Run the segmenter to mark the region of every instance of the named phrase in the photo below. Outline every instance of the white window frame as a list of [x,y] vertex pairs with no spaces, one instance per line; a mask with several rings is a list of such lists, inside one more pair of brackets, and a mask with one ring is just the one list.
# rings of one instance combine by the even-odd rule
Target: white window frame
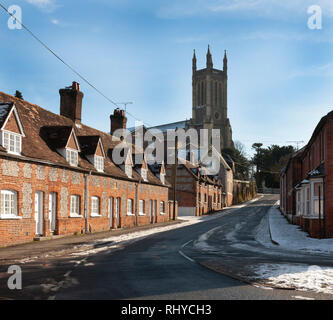
[[310,185],[306,185],[304,188],[304,195],[305,207],[305,211],[304,215],[307,217],[309,217],[311,213],[311,209],[310,206],[311,202]]
[[94,157],[94,165],[97,171],[102,172],[104,172],[104,157],[96,155]]
[[[3,147],[7,150],[8,153],[20,155],[22,150],[22,135],[5,130],[2,130],[2,143]],[[10,143],[13,142],[13,144]],[[10,148],[12,147],[13,149]],[[7,134],[7,138],[6,136]]]
[[301,216],[302,212],[301,209],[302,211],[301,196],[301,190],[297,190],[296,195],[296,216]]
[[[3,219],[20,219],[23,217],[18,216],[18,209],[17,202],[18,204],[17,197],[17,192],[13,190],[1,190],[0,194],[1,194],[0,200],[1,204],[0,209],[1,210],[0,214],[0,218]],[[7,206],[6,204],[7,201]]]
[[66,148],[66,161],[72,166],[78,166],[78,151],[70,148]]
[[96,196],[92,196],[91,199],[91,216],[94,217],[98,217],[102,216],[100,214],[100,198]]
[[315,184],[320,183],[321,185],[321,198],[320,196],[321,202],[321,219],[325,218],[324,217],[324,195],[323,191],[324,191],[323,185],[324,187],[323,180],[321,179],[317,179],[315,180],[311,180],[311,202],[310,200],[311,206],[311,216],[315,218],[319,218],[319,210],[317,214],[315,211],[315,201],[319,200],[319,196],[315,196]]
[[300,191],[301,193],[301,202],[300,200],[301,206],[301,215],[302,217],[305,216],[305,195],[304,197],[305,193],[305,189],[304,186],[303,186]]
[[[134,200],[132,199],[127,199],[127,215],[130,216],[134,216],[133,209],[134,211]],[[132,210],[129,210],[130,209]]]
[[80,214],[81,212],[81,197],[78,195],[71,195],[70,198],[70,217],[77,218],[75,217],[80,217],[81,219],[82,215]]
[[[166,209],[165,201],[160,201],[160,215],[164,215],[166,214],[165,210],[166,211],[165,209]],[[163,204],[163,208],[164,210],[162,210],[162,206]]]
[[126,175],[130,178],[132,178],[132,166],[128,164],[125,164],[125,171]]
[[146,215],[145,210],[145,200],[139,200],[139,215],[144,216],[142,215]]
[[148,170],[143,168],[141,170],[141,177],[142,177],[144,181],[148,181]]
[[160,180],[164,186],[165,182],[165,174],[161,173],[160,176]]

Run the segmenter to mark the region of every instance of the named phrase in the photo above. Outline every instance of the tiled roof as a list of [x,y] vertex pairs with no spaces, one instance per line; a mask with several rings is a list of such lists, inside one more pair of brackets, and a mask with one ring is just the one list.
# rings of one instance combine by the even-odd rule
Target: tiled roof
[[[83,124],[78,125],[74,125],[71,119],[65,117],[46,110],[36,105],[1,92],[0,93],[0,106],[8,106],[14,103],[16,107],[23,127],[25,132],[25,137],[22,138],[22,156],[32,159],[46,161],[55,165],[70,167],[66,159],[57,152],[56,148],[63,146],[65,139],[67,143],[69,133],[72,127],[77,137],[90,136],[88,137],[96,136],[101,137],[102,142],[106,156],[104,167],[104,173],[111,176],[128,180],[137,181],[142,179],[139,174],[133,171],[133,179],[128,178],[126,174],[116,165],[111,160],[112,150],[119,142],[119,140],[113,140],[113,136]],[[79,161],[78,168],[91,171],[97,172],[94,166],[84,157],[79,157]],[[148,172],[148,183],[164,186],[158,178],[150,172]],[[132,147],[134,153],[138,150],[133,146]],[[4,107],[1,110],[7,110],[7,116],[9,111]],[[0,152],[3,152],[2,148],[0,146]],[[57,135],[59,140],[58,142],[56,137]]]
[[100,137],[98,136],[79,136],[78,138],[77,136],[80,146],[81,150],[84,155],[94,155],[98,146],[98,144]]
[[0,103],[0,128],[2,127],[10,111],[13,106],[13,103]]
[[40,135],[41,137],[48,145],[50,147],[55,151],[58,149],[66,147],[68,140],[73,129],[73,127],[71,126],[45,126],[40,128]]

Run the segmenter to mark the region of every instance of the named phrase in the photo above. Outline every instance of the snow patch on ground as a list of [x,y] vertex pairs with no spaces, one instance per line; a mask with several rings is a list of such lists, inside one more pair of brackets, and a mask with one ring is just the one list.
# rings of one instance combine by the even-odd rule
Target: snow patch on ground
[[201,235],[193,244],[195,248],[200,250],[207,251],[214,251],[217,249],[214,247],[210,246],[207,242],[207,241],[213,233],[217,230],[221,228],[222,227],[216,227]]
[[315,253],[321,253],[326,254],[333,253],[333,239],[318,239],[310,238],[306,232],[301,231],[297,225],[290,224],[287,220],[281,213],[277,206],[275,206],[270,209],[269,214],[269,220],[272,238],[272,239],[278,243],[281,248],[285,248],[289,250],[299,250],[304,252]]
[[[213,216],[202,216],[198,217],[192,216],[186,216],[181,218],[184,222],[176,224],[137,231],[117,236],[96,240],[92,242],[87,245],[86,244],[79,247],[80,250],[71,254],[73,256],[86,256],[99,253],[106,251],[118,250],[123,249],[125,245],[141,240],[151,235],[176,229],[181,228],[203,222],[212,220],[217,218],[226,213],[222,212],[217,214]],[[84,249],[85,246],[89,246],[91,249]],[[93,248],[90,247],[93,246]]]
[[234,229],[230,232],[225,235],[225,238],[229,241],[233,241],[237,240],[235,236],[236,236],[237,232],[247,223],[245,222],[240,222],[242,223],[237,223]]
[[275,287],[287,289],[295,289],[301,291],[313,291],[319,293],[333,294],[333,267],[321,267],[313,265],[311,266],[303,264],[272,264],[264,263],[250,267],[255,275],[252,278],[257,281],[262,281],[267,285],[271,285]]

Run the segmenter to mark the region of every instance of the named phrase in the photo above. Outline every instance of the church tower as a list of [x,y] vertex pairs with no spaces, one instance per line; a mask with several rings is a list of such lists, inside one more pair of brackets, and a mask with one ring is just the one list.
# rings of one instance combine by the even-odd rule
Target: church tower
[[193,74],[192,79],[192,103],[192,118],[190,122],[190,127],[198,129],[220,129],[221,135],[221,149],[230,148],[234,146],[232,139],[232,131],[229,119],[227,113],[227,88],[228,76],[227,65],[228,63],[226,50],[224,54],[223,65],[223,70],[214,69],[209,45],[208,48],[206,58],[206,68],[197,70],[197,64],[196,53],[194,52],[192,63],[192,70]]

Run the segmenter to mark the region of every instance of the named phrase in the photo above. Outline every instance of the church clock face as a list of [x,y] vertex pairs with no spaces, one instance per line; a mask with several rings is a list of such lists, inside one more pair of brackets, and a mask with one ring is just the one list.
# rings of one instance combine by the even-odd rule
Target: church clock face
[[215,114],[215,118],[218,119],[219,119],[220,114],[217,112]]

